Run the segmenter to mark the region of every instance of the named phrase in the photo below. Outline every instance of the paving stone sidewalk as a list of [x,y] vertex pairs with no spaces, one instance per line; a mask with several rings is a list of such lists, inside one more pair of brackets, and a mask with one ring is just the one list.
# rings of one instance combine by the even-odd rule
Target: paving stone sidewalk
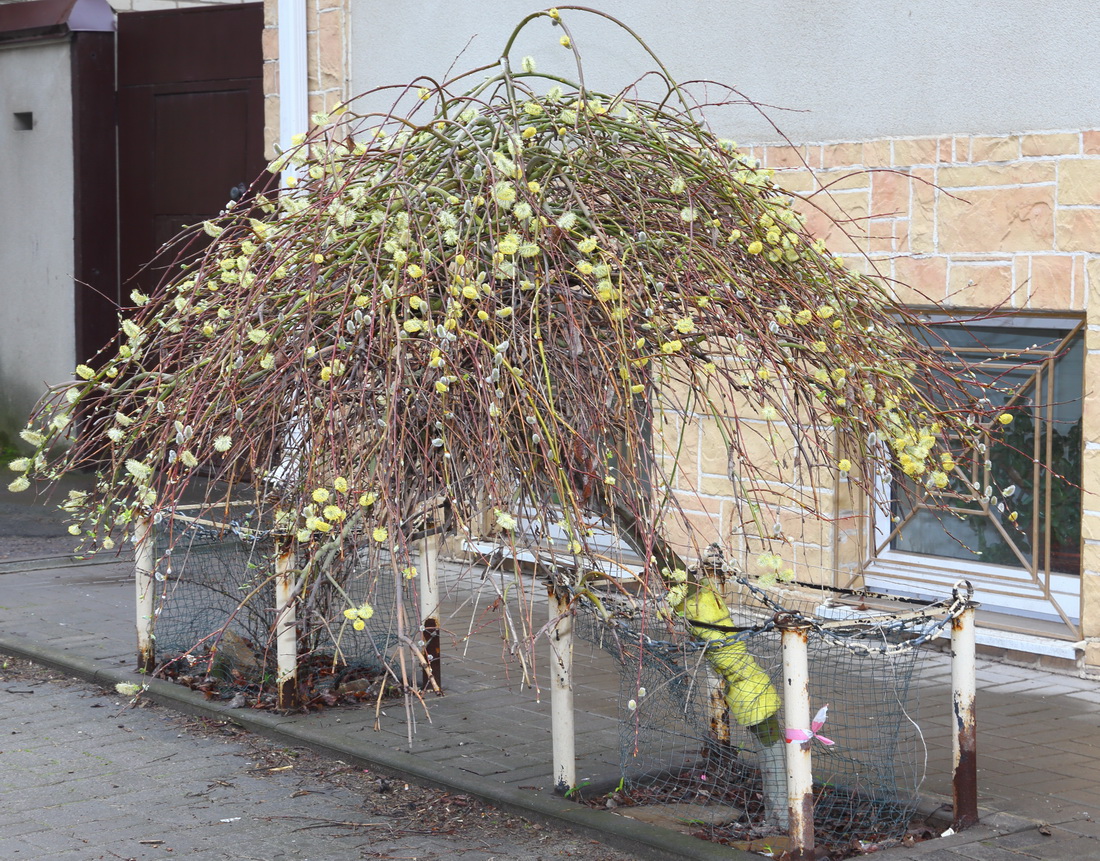
[[[1012,861],[1022,858],[1100,860],[1100,776],[1100,686],[1095,681],[983,660],[979,661],[979,802],[986,814],[979,828],[909,848],[889,849],[873,856],[894,861],[910,859]],[[449,695],[431,702],[431,722],[418,712],[415,740],[409,748],[403,714],[388,714],[377,732],[371,710],[333,711],[308,716],[265,716],[264,728],[327,749],[357,748],[426,774],[450,774],[459,782],[514,801],[520,807],[549,788],[550,738],[548,708],[522,683],[521,667],[501,661],[502,644],[489,638],[462,641],[472,609],[465,605],[451,621],[452,639],[446,644],[444,672]],[[0,575],[0,643],[40,645],[78,668],[94,667],[117,673],[130,669],[134,661],[132,566],[125,560],[79,567],[60,557],[12,565],[10,559],[61,553],[41,509],[28,509],[23,498],[0,497],[0,570],[19,571]],[[587,669],[577,685],[579,776],[605,776],[618,770],[617,727],[613,697],[618,688],[617,670],[594,651],[577,661]],[[947,656],[933,655],[921,680],[921,710],[918,720],[928,748],[928,769],[920,792],[934,803],[950,799],[949,668]],[[603,828],[588,818],[577,827]],[[645,832],[645,826],[631,824],[625,831]]]

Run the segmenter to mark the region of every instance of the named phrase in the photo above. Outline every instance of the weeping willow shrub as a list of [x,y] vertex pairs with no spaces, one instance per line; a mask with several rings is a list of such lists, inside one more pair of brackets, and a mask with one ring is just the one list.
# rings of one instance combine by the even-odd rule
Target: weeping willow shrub
[[[527,17],[512,35],[542,18],[563,29],[562,45],[577,57],[577,82],[539,73],[527,57],[515,69],[509,57],[442,82],[404,87],[389,113],[358,115],[352,104],[315,119],[316,127],[269,169],[285,179],[276,194],[258,180],[247,205],[233,205],[180,240],[210,239],[147,297],[138,294],[114,344],[45,399],[22,436],[36,451],[15,463],[14,491],[80,468],[97,472],[94,491],[70,494],[71,531],[92,548],[113,548],[142,516],[170,516],[189,494],[212,510],[231,500],[249,500],[280,533],[295,536],[302,565],[298,588],[307,591],[345,541],[386,549],[395,563],[374,573],[401,583],[417,575],[411,544],[428,512],[443,506],[454,533],[479,534],[486,522],[504,544],[514,544],[525,521],[560,529],[574,579],[598,561],[591,527],[612,524],[643,560],[636,577],[653,596],[683,585],[682,549],[729,542],[684,516],[673,491],[681,438],[652,431],[662,416],[692,411],[708,415],[729,449],[744,528],[767,539],[780,571],[785,537],[770,528],[775,507],[787,498],[809,515],[822,513],[813,487],[779,489],[748,443],[744,423],[764,421],[794,439],[800,461],[821,474],[842,474],[869,490],[877,472],[897,468],[934,493],[973,456],[991,419],[978,387],[927,346],[920,320],[895,305],[881,282],[848,269],[805,230],[792,198],[733,143],[713,135],[686,94],[661,68],[645,79],[666,89],[656,101],[626,91],[605,94],[582,84],[580,53],[556,9]],[[512,635],[529,643],[536,626],[518,626]]]

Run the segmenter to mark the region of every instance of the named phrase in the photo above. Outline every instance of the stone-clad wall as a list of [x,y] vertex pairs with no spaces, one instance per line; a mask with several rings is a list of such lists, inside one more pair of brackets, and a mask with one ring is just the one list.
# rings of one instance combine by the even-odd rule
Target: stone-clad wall
[[[950,136],[817,145],[759,147],[756,154],[766,166],[775,168],[781,184],[810,197],[827,212],[845,211],[852,222],[847,227],[884,276],[900,281],[898,299],[919,305],[931,299],[960,307],[1008,307],[1040,311],[1085,311],[1087,305],[1086,268],[1098,266],[1092,257],[1100,251],[1100,130],[1036,133],[1000,137]],[[836,250],[851,253],[856,247],[820,216],[809,221]]]
[[[1100,453],[1100,395],[1093,381],[1100,380],[1100,301],[1092,294],[1100,289],[1100,130],[998,136],[948,136],[750,148],[783,186],[807,198],[808,225],[853,267],[888,278],[900,302],[921,306],[933,301],[961,309],[1003,308],[1087,319],[1086,335],[1082,625],[1084,637],[1100,637]],[[839,565],[841,583],[866,555],[867,522],[861,505],[844,482],[819,491],[826,512],[836,519],[830,525],[804,521],[788,509],[781,519],[790,542],[786,555],[801,578],[829,581]],[[683,451],[680,502],[699,519],[709,515],[714,528],[733,531],[731,486],[726,476],[725,446],[706,420],[695,417]],[[1100,663],[1100,647],[1090,643],[1085,661]],[[751,569],[758,548],[751,546],[743,558]],[[761,443],[756,444],[760,457],[769,457]],[[841,225],[830,223],[827,214],[839,218]]]

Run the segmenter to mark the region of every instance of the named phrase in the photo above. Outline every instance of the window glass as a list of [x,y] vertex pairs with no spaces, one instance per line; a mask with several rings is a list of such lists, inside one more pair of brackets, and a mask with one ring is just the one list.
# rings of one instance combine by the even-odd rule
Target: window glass
[[1082,438],[1081,431],[1084,345],[1081,325],[1071,330],[1035,325],[958,326],[946,324],[935,328],[944,348],[972,370],[977,380],[994,382],[1002,391],[992,396],[997,406],[1010,407],[1015,421],[992,434],[987,459],[957,465],[941,498],[950,505],[946,512],[930,506],[923,488],[901,475],[895,477],[892,493],[890,549],[909,553],[1068,574],[1080,574],[1081,470]]

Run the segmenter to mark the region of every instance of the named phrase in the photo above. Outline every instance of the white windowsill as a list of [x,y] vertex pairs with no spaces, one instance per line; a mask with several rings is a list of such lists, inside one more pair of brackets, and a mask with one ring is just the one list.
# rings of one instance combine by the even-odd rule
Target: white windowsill
[[[1044,637],[1020,632],[1004,631],[981,626],[980,618],[975,630],[975,638],[978,645],[1072,660],[1077,658],[1078,644],[1053,637]],[[834,619],[843,619],[878,616],[884,610],[857,610],[842,603],[817,607],[814,612],[820,617]],[[950,639],[950,629],[939,632],[935,640],[946,641]]]
[[[1060,640],[1019,633],[1000,631],[976,626],[975,635],[977,645],[1023,652],[1031,654],[1074,660],[1077,658],[1077,649],[1075,644],[1067,640]],[[943,632],[937,639],[949,640],[951,632]]]

